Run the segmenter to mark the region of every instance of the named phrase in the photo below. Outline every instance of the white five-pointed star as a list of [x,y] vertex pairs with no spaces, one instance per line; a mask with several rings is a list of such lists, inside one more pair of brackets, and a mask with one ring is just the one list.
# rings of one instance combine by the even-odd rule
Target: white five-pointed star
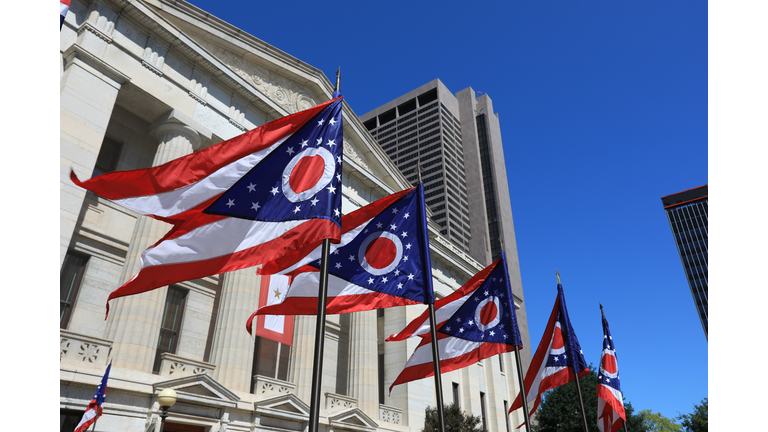
[[322,125],[324,123],[324,119],[322,119],[318,121],[318,125]]
[[411,247],[411,243],[409,243],[406,245],[406,249],[410,249]]
[[225,204],[230,208],[235,205],[234,203],[234,199],[229,199],[227,203]]
[[413,274],[409,274],[408,277],[409,280],[413,280],[414,276]]
[[336,249],[333,251],[333,255],[338,255],[339,253],[339,249]]
[[403,260],[406,261],[408,261],[409,257],[408,259],[408,256],[403,256]]
[[400,270],[395,270],[394,275],[397,276],[400,274]]
[[394,232],[397,228],[398,227],[394,224],[389,225]]
[[407,219],[408,219],[410,215],[408,214],[410,213],[405,213],[404,218]]
[[486,290],[485,292],[484,290],[484,295],[488,296],[489,294],[490,293]]
[[397,208],[393,208],[392,210],[393,214],[396,214],[399,210]]
[[464,331],[463,327],[462,329],[461,327],[459,330],[460,333],[463,333]]
[[336,217],[340,216],[340,212],[339,209],[334,209],[334,212],[335,216],[338,216]]
[[473,325],[474,323],[474,321],[473,320],[469,320],[468,323],[468,325]]
[[350,255],[349,258],[350,261],[354,261],[355,257],[354,259],[354,255]]
[[368,284],[372,284],[374,282],[373,278],[369,278],[368,280]]
[[252,203],[252,207],[250,207],[256,211],[261,207],[258,202],[256,203]]
[[335,140],[328,140],[327,146],[332,147],[336,145]]
[[382,228],[383,224],[380,222],[379,221],[376,225],[377,228]]
[[386,283],[388,280],[387,276],[386,278],[385,276],[382,280],[382,283]]
[[320,145],[322,141],[322,138],[318,138],[317,140],[317,144]]
[[495,334],[495,332],[493,331],[491,331],[489,332],[490,336],[494,336]]
[[332,185],[327,188],[329,191],[331,193],[335,194],[336,188]]
[[319,201],[320,200],[315,197],[310,201],[312,206],[315,206]]
[[457,316],[456,321],[457,322],[461,322],[461,318],[458,318]]
[[398,283],[397,287],[399,288],[397,289],[401,289],[403,288],[403,284],[402,283]]
[[448,326],[447,328],[446,326],[446,331],[450,332],[452,330],[450,326]]
[[505,333],[503,336],[503,339],[506,339],[507,337],[507,336]]
[[279,192],[277,187],[273,187],[270,192],[271,194],[272,192],[273,196],[277,195]]
[[250,183],[247,187],[250,193],[251,192],[255,191],[256,184]]
[[294,147],[288,147],[286,151],[289,155],[291,155],[295,152],[293,148]]
[[301,147],[303,148],[307,146],[308,146],[308,140],[305,139],[301,141]]
[[340,182],[341,182],[341,173],[340,173],[336,175],[337,180]]
[[558,361],[559,359],[556,355],[554,358],[555,361]]
[[335,265],[335,266],[337,269],[341,268],[341,263],[339,262],[338,261]]
[[298,213],[301,209],[299,208],[301,207],[297,205],[294,210],[293,212],[295,213],[293,214]]
[[404,231],[401,235],[401,237],[403,237],[404,238],[408,236],[407,232]]
[[337,156],[337,162],[338,164],[342,164],[342,158],[341,156]]
[[329,124],[333,126],[334,125],[338,122],[334,119],[336,118],[331,118],[333,119],[329,120]]

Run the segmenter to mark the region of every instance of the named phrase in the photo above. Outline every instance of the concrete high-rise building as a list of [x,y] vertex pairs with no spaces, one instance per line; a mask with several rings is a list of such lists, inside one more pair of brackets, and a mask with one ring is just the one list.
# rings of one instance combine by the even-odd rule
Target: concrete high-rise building
[[705,335],[708,340],[708,184],[699,187],[662,197],[661,199],[671,227],[676,245]]
[[[389,157],[412,184],[417,182],[417,165],[421,166],[427,206],[432,210],[432,219],[441,226],[441,233],[485,266],[499,257],[502,249],[506,251],[513,292],[522,306],[517,312],[521,334],[526,344],[529,339],[512,213],[498,114],[494,112],[491,99],[486,93],[477,98],[471,86],[453,95],[439,79],[435,79],[361,116],[363,123]],[[525,352],[523,362],[527,365],[530,360],[530,352]]]

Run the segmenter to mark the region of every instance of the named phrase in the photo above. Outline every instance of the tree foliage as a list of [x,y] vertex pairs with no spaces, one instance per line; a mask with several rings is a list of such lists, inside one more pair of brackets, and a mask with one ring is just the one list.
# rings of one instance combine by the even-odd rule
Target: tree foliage
[[676,423],[675,420],[667,418],[659,412],[655,413],[648,409],[639,412],[639,414],[642,418],[647,428],[648,432],[682,432],[682,426]]
[[[481,418],[464,412],[456,404],[452,404],[444,407],[445,423],[445,428],[446,432],[483,432],[481,425]],[[424,427],[421,432],[439,432],[437,407],[433,408],[428,406],[425,411],[425,422]]]
[[[575,382],[571,382],[551,390],[546,393],[538,411],[534,414],[534,418],[538,424],[534,424],[532,428],[533,432],[563,432],[584,431],[584,422],[582,417],[577,388]],[[594,367],[590,364],[590,372],[579,380],[586,413],[588,427],[591,432],[597,432],[597,407],[598,403],[597,392],[598,379]],[[649,432],[645,427],[643,419],[634,413],[634,409],[629,403],[625,403],[625,412],[627,416],[627,432]]]
[[689,414],[682,414],[676,418],[681,421],[681,425],[686,432],[708,432],[708,398],[704,398],[701,402],[701,404],[694,404],[694,411]]

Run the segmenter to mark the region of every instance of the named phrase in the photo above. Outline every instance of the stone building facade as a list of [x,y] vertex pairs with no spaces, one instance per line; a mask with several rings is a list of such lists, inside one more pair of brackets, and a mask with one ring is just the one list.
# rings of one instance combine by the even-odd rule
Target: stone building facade
[[[69,179],[70,169],[83,179],[102,172],[155,166],[230,138],[262,124],[330,99],[334,88],[322,72],[181,0],[73,0],[61,32],[60,109],[60,263],[61,267],[60,404],[62,427],[81,416],[109,362],[113,363],[103,415],[96,424],[96,431],[159,432],[158,392],[167,387],[177,390],[178,402],[170,410],[165,430],[212,432],[231,431],[303,431],[307,429],[315,317],[296,317],[291,347],[247,334],[244,322],[258,308],[260,279],[253,268],[189,281],[112,302],[109,319],[104,320],[106,296],[138,271],[141,251],[158,240],[170,227],[162,222],[137,215],[75,186]],[[384,343],[385,337],[398,331],[424,310],[421,305],[327,317],[320,423],[323,431],[420,431],[426,406],[434,406],[434,380],[426,379],[395,387],[390,395],[386,390],[402,369],[417,341]],[[491,432],[513,430],[521,420],[516,413],[507,420],[506,409],[518,392],[514,355],[505,354],[442,376],[446,401],[456,401],[467,412],[483,417]],[[343,213],[411,186],[345,102],[344,127]],[[483,266],[440,234],[440,226],[430,220],[430,242],[436,296],[449,295]]]

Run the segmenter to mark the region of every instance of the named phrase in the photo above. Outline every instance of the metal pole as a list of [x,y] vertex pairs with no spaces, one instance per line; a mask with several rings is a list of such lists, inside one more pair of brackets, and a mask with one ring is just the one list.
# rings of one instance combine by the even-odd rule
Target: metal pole
[[587,420],[583,400],[578,374],[573,366],[572,369],[575,375],[575,380],[577,388],[582,416],[584,424],[584,431],[589,432]]
[[627,421],[623,420],[623,426],[624,432],[628,432],[627,425],[626,426],[626,422]]
[[437,337],[435,311],[434,303],[430,303],[428,307],[430,319],[430,333],[432,340],[432,347],[433,363],[435,382],[437,411],[438,415],[438,432],[445,432],[444,408],[439,359],[438,341]]
[[[520,387],[521,397],[524,413],[524,419],[527,431],[530,432],[530,416],[528,407],[523,374],[522,369],[522,363],[519,351],[519,347],[515,346],[514,351],[517,364],[517,373]],[[506,413],[507,417],[510,413]]]
[[330,239],[324,239],[322,246],[322,254],[320,270],[320,281],[319,286],[317,318],[315,336],[314,359],[311,394],[311,400],[309,418],[309,432],[319,432],[319,413],[321,393],[322,366],[323,361],[326,319],[326,311],[328,280],[328,273],[330,249]]
[[161,419],[161,425],[160,432],[163,432],[164,428],[164,423],[166,418],[168,414],[168,408],[170,407],[160,407],[162,408]]

